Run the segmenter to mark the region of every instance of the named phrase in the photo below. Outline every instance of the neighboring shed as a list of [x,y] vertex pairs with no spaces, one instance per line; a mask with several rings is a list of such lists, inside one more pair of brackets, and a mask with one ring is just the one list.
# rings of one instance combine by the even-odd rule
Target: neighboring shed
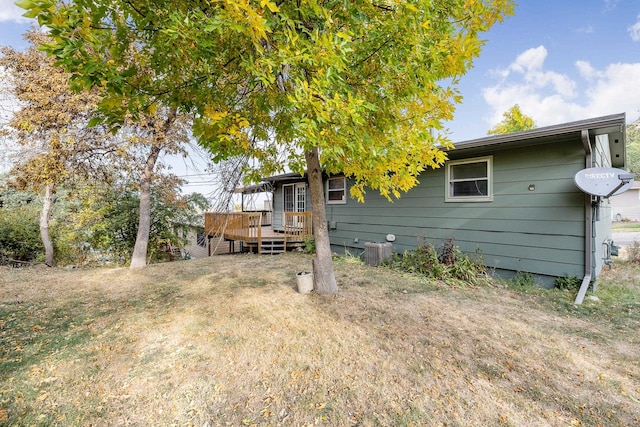
[[[465,253],[481,255],[486,266],[497,273],[507,275],[523,272],[532,273],[544,286],[551,286],[556,277],[575,276],[587,284],[595,281],[605,263],[609,262],[611,210],[608,201],[586,195],[574,184],[574,175],[582,169],[598,166],[622,168],[625,164],[625,114],[620,114],[489,137],[459,143],[447,153],[449,159],[441,169],[424,171],[418,185],[391,203],[373,191],[367,192],[364,204],[348,197],[349,179],[338,175],[326,179],[326,208],[332,248],[339,252],[363,253],[366,242],[383,242],[392,239],[395,252],[402,252],[423,243],[439,245],[446,239],[454,239],[457,246]],[[283,211],[291,209],[311,209],[306,204],[309,199],[304,178],[293,173],[267,179],[274,185],[274,229],[280,220]]]
[[207,239],[201,227],[194,227],[189,230],[186,237],[187,243],[183,249],[188,257],[195,259],[204,258],[208,256],[207,243]]
[[612,221],[640,221],[640,182],[634,182],[634,185],[627,191],[621,194],[610,197],[610,200],[612,211]]

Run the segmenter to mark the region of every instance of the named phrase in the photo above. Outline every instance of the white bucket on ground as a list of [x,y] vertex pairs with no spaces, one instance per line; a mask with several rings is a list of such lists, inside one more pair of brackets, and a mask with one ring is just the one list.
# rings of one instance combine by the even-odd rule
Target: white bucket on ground
[[313,289],[313,276],[312,272],[304,271],[296,273],[298,292],[304,294],[310,293]]

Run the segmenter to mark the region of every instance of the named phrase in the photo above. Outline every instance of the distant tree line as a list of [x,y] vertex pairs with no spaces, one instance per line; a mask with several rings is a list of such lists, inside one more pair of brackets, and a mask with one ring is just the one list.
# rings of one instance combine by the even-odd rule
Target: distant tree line
[[640,118],[633,123],[627,126],[626,133],[626,145],[627,149],[626,158],[627,167],[629,171],[634,173],[636,180],[640,179]]
[[83,89],[72,85],[71,74],[55,64],[55,59],[46,55],[40,48],[51,41],[48,34],[31,29],[24,37],[30,44],[24,52],[8,47],[1,48],[0,65],[3,71],[2,102],[4,123],[0,123],[0,136],[17,147],[17,152],[9,158],[11,169],[0,186],[0,253],[2,257],[22,261],[40,260],[50,266],[59,263],[81,263],[87,261],[89,253],[103,252],[116,261],[128,261],[132,267],[141,267],[156,257],[158,239],[172,239],[176,245],[183,240],[177,230],[188,224],[199,224],[203,220],[192,216],[208,204],[202,196],[185,196],[180,194],[181,181],[167,172],[161,160],[163,154],[186,154],[186,147],[189,142],[190,119],[171,108],[157,106],[137,115],[128,114],[117,127],[103,121],[97,109],[101,88]]
[[488,131],[488,135],[494,135],[507,134],[522,131],[533,129],[536,127],[534,120],[529,116],[523,114],[519,105],[516,104],[503,114],[503,120],[495,125],[493,128]]
[[[109,264],[122,265],[130,259],[136,241],[139,212],[139,193],[134,181],[123,181],[115,185],[103,185],[86,181],[77,185],[73,190],[62,189],[57,192],[50,223],[50,230],[57,263],[63,265]],[[151,219],[148,260],[154,262],[165,260],[167,255],[160,251],[161,243],[168,240],[177,246],[185,245],[188,237],[199,231],[202,211],[207,209],[209,202],[203,195],[197,193],[186,195],[180,194],[180,180],[164,177],[151,191]],[[0,182],[0,261],[45,262],[44,247],[40,236],[39,219],[43,195],[24,190],[17,190],[7,185],[9,181],[6,174]]]

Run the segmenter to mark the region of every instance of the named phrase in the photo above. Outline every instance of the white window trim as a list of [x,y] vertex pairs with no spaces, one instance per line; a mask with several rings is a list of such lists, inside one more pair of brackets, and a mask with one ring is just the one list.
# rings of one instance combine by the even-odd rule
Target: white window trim
[[[331,177],[327,179],[326,183],[326,187],[325,196],[326,204],[346,204],[347,202],[346,196],[347,188],[346,177],[342,176],[337,176],[335,177]],[[343,186],[343,192],[341,200],[330,200],[329,195],[329,180],[337,180],[342,178]],[[333,191],[338,191],[337,189]]]
[[[493,201],[493,156],[480,157],[467,159],[450,161],[446,163],[445,202],[486,202]],[[451,196],[451,166],[474,163],[479,163],[482,162],[486,162],[487,164],[488,196]]]

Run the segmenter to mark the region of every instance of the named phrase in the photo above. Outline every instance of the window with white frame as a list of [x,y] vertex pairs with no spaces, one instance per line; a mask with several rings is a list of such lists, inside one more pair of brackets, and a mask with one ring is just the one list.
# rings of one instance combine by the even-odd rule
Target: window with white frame
[[478,158],[459,160],[447,162],[446,167],[446,173],[447,187],[445,201],[450,202],[471,202],[493,201],[492,170],[492,156],[488,156]]
[[327,191],[326,204],[346,204],[346,178],[343,176],[339,177],[332,177],[327,180]]

